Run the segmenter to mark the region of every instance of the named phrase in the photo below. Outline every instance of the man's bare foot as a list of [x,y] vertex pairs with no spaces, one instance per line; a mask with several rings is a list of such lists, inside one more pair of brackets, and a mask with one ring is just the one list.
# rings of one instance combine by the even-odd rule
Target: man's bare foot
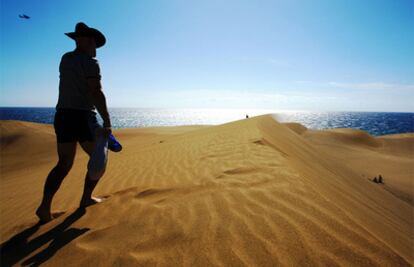
[[51,211],[42,207],[40,207],[36,210],[36,214],[38,217],[40,222],[42,223],[46,223],[52,220],[52,216],[50,212]]
[[85,200],[81,200],[80,205],[80,207],[87,207],[95,204],[100,203],[106,200],[106,197],[102,197],[100,198],[96,197],[92,197],[89,199]]

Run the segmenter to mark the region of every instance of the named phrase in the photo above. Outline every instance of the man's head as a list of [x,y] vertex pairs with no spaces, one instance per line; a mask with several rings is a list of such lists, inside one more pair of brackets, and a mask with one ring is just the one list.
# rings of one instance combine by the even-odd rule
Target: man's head
[[75,28],[75,32],[65,33],[68,36],[76,41],[77,48],[89,54],[90,56],[95,57],[96,55],[96,48],[102,47],[105,44],[106,40],[103,34],[99,31],[93,28],[88,27],[85,23],[79,22]]

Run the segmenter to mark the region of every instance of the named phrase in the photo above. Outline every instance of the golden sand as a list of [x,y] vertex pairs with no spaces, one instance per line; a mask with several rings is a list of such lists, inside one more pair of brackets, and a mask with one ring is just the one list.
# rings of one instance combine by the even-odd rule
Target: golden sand
[[[107,171],[95,190],[95,196],[110,196],[105,202],[89,207],[84,211],[77,209],[82,191],[88,157],[79,147],[73,168],[57,193],[53,205],[53,212],[65,212],[61,216],[44,225],[38,225],[34,212],[40,201],[45,178],[57,159],[53,126],[25,122],[1,121],[0,231],[2,264],[61,266],[305,266],[409,266],[414,264],[414,134],[407,134],[373,137],[362,131],[347,129],[315,131],[294,123],[282,124],[267,115],[216,126],[189,126],[115,130],[115,134],[125,147],[121,153],[110,153]],[[370,180],[379,174],[383,176],[384,184],[375,183]]]

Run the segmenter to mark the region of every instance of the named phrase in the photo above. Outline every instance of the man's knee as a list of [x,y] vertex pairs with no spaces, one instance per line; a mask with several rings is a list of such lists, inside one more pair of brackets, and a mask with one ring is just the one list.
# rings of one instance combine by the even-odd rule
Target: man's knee
[[56,167],[61,173],[66,174],[71,170],[73,163],[73,161],[71,160],[59,160],[56,166]]
[[87,174],[89,179],[93,181],[99,180],[104,174],[106,170],[106,165],[101,168],[98,169],[94,168],[90,168],[88,165],[88,170]]

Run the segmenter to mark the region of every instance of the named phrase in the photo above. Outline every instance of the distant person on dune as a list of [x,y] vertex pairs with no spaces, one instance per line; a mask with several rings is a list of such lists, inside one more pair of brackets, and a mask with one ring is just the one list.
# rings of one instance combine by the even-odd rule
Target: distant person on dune
[[[82,23],[77,23],[75,32],[65,33],[76,42],[76,49],[63,55],[59,68],[60,73],[59,96],[54,121],[54,125],[57,141],[58,162],[48,175],[45,183],[42,201],[36,212],[41,222],[46,222],[52,220],[51,209],[52,200],[63,180],[71,169],[75,156],[78,141],[82,148],[90,157],[93,153],[95,148],[95,141],[101,137],[107,138],[111,133],[111,122],[107,108],[105,95],[102,91],[100,69],[96,56],[96,48],[102,47],[107,41],[101,32]],[[92,197],[92,193],[99,180],[105,171],[106,157],[102,170],[98,175],[92,175],[88,165],[88,170],[85,179],[83,195],[80,202],[80,207],[85,207],[102,201],[102,199]],[[97,122],[95,108],[103,118],[103,128]]]

